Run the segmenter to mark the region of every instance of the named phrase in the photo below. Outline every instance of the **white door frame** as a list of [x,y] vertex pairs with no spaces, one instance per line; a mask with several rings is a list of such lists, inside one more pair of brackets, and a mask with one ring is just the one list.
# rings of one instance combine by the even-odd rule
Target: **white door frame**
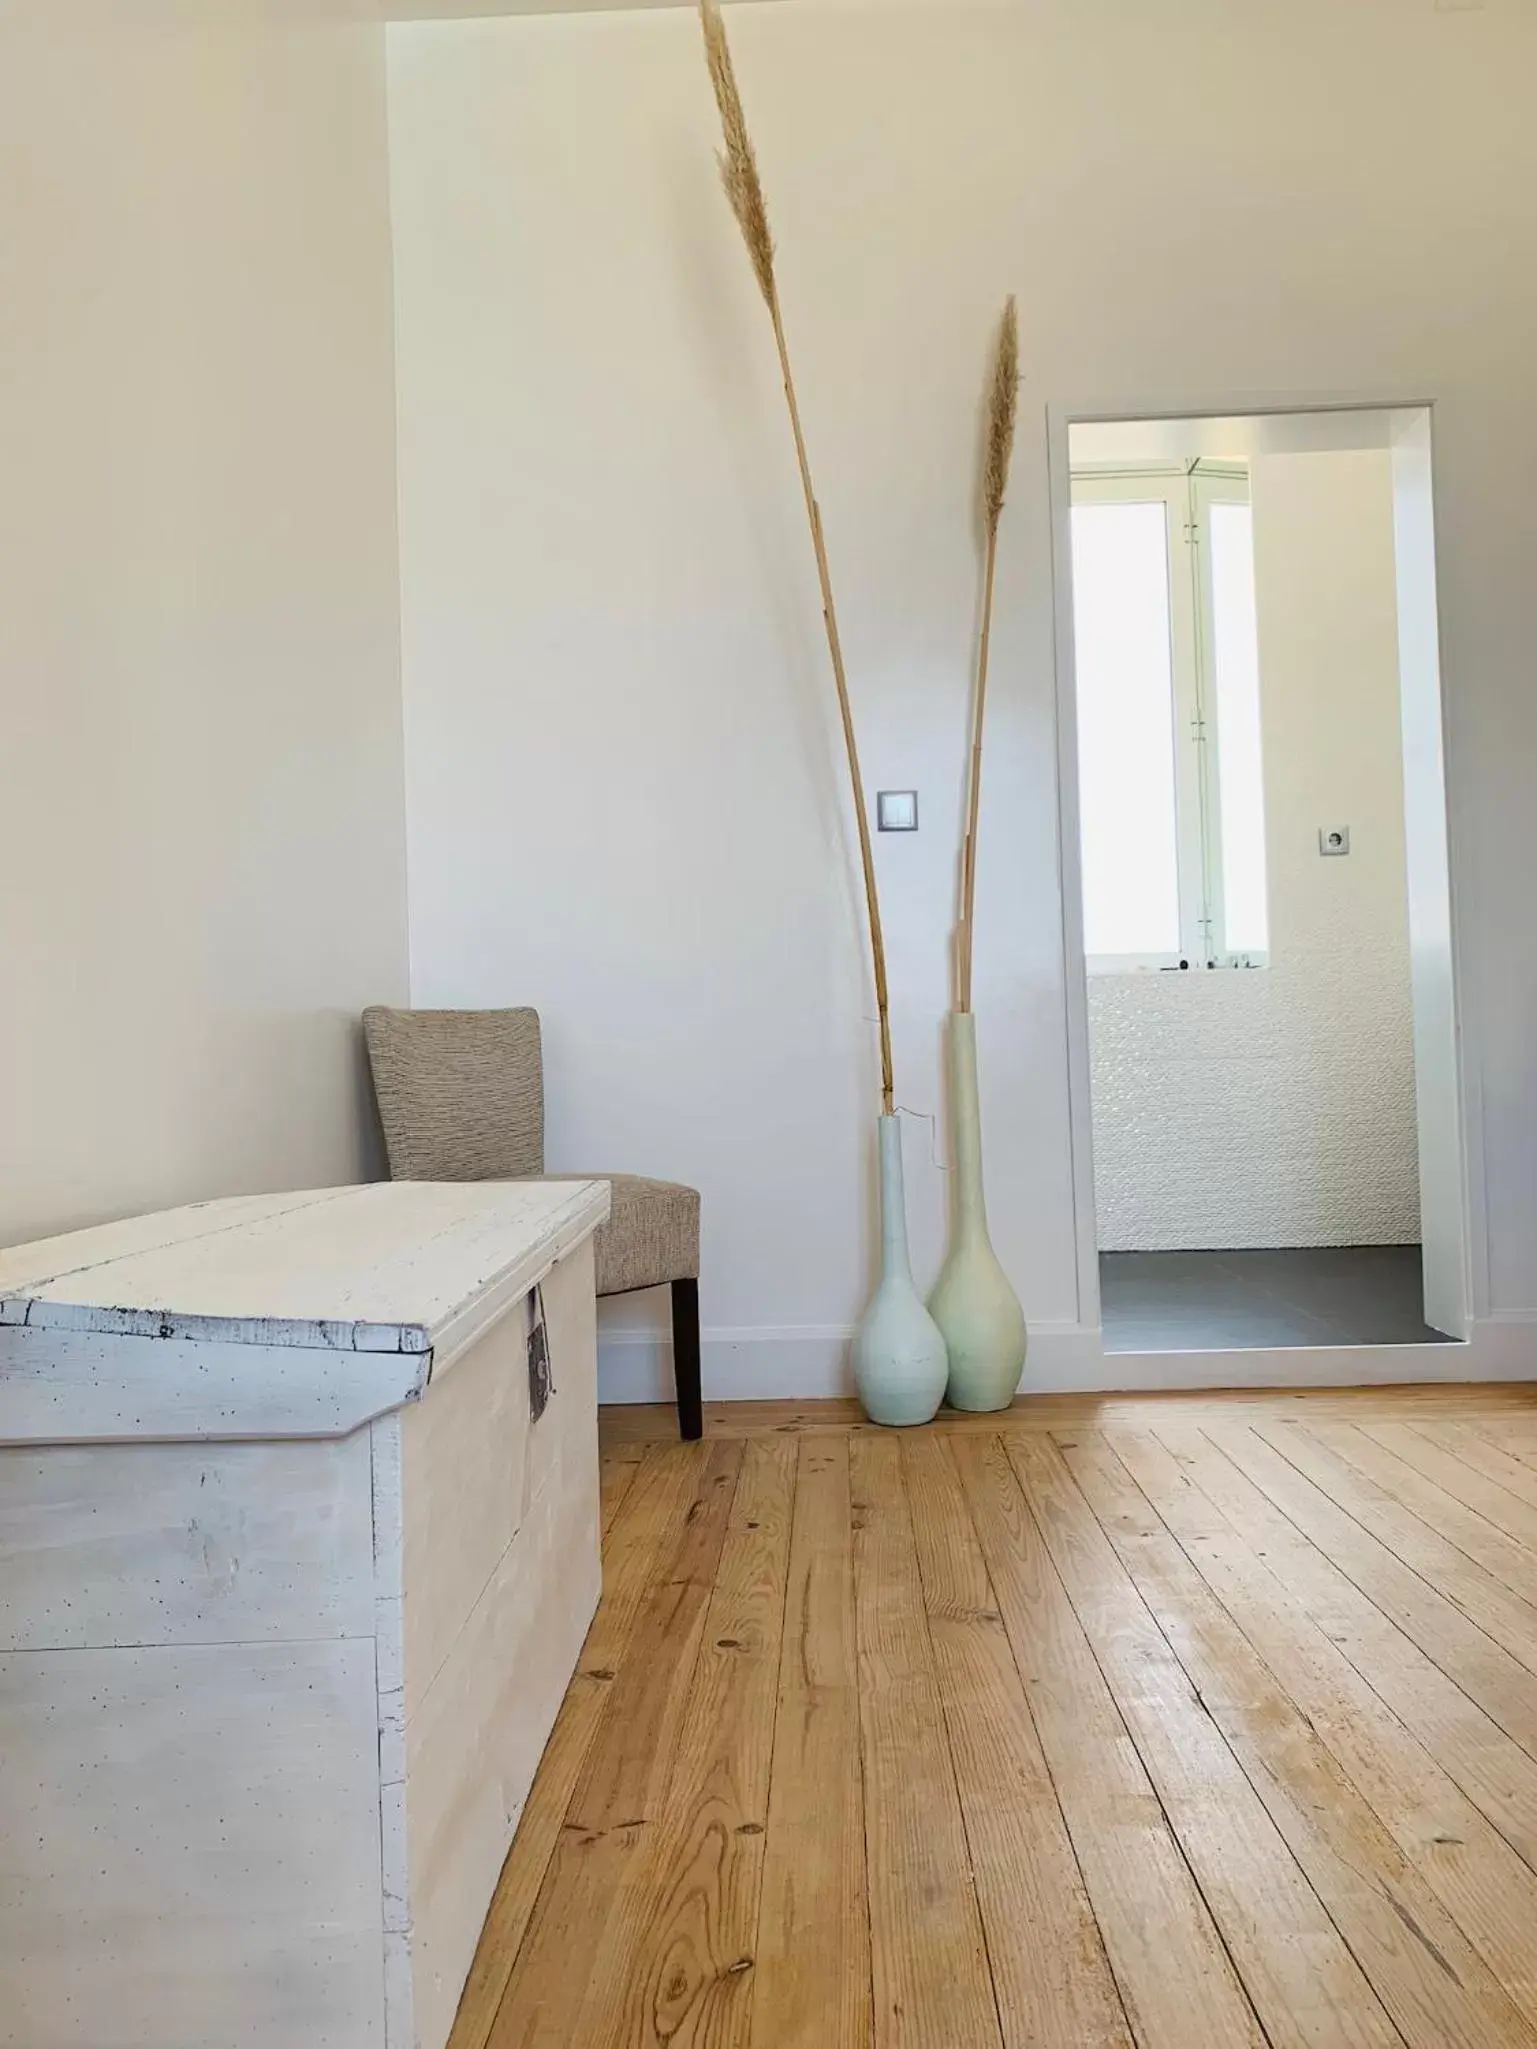
[[[1461,1324],[1455,1334],[1484,1343],[1212,1352],[1124,1353],[1083,1358],[1072,1382],[1105,1386],[1253,1385],[1461,1378],[1512,1371],[1488,1318],[1489,1289],[1475,1019],[1469,1015],[1457,904],[1457,854],[1463,783],[1458,771],[1457,703],[1445,687],[1437,618],[1421,619],[1435,658],[1445,796],[1440,1007],[1447,1067],[1443,1088],[1419,1089],[1421,988],[1416,977],[1416,1049],[1422,1167],[1431,1162],[1443,1178],[1428,1212],[1449,1240],[1432,1264],[1439,1315]],[[1046,407],[1054,621],[1059,857],[1079,1329],[1099,1335],[1101,1317],[1094,1180],[1087,989],[1081,878],[1071,546],[1070,430],[1074,425],[1136,421],[1259,420],[1286,415],[1371,415],[1389,437],[1359,443],[1394,448],[1397,486],[1401,437],[1428,484],[1435,400],[1422,394],[1361,393],[1200,396],[1052,402]],[[1434,547],[1428,522],[1418,535],[1421,551]],[[1428,1141],[1427,1113],[1436,1135]]]

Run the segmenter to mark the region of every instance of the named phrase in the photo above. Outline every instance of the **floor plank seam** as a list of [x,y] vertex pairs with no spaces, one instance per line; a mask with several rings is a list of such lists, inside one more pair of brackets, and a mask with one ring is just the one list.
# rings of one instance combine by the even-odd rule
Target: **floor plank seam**
[[[1204,1909],[1234,1977],[1241,1988],[1257,2029],[1269,2049],[1275,2049],[1274,2037],[1266,2022],[1232,1947],[1230,1938],[1194,1865],[1185,1842],[1166,1804],[1164,1795],[1132,1730],[1122,1717],[1130,1741],[1141,1762],[1167,1831],[1189,1875],[1192,1886]],[[1119,1713],[1120,1706],[1096,1647],[1085,1629],[1086,1641]],[[1199,1692],[1192,1682],[1192,1690],[1203,1712],[1211,1719]],[[1073,1605],[1071,1590],[1065,1589],[1069,1605]]]
[[[1291,1856],[1300,1880],[1313,1895],[1346,1952],[1351,1956],[1365,1983],[1374,1993],[1384,2021],[1404,2049],[1412,2049],[1402,2029],[1385,2006],[1374,1982],[1367,1960],[1324,1896],[1319,1893],[1305,1866],[1277,1826],[1277,1835]],[[1156,1613],[1149,1609],[1150,1617],[1170,1649],[1171,1654],[1189,1682],[1197,1702],[1255,1793],[1256,1798],[1266,1813],[1270,1812],[1264,1793],[1264,1788],[1246,1760],[1243,1750],[1230,1742],[1207,1701],[1200,1683],[1174,1642],[1163,1628]],[[1282,1682],[1258,1646],[1254,1644],[1229,1606],[1215,1591],[1211,1589],[1212,1597],[1264,1668],[1281,1697],[1287,1700],[1296,1716],[1325,1750],[1329,1749],[1318,1731],[1311,1715]],[[1150,1499],[1133,1474],[1127,1470],[1114,1445],[1107,1442],[1106,1451],[1126,1475],[1127,1483],[1144,1503],[1150,1516],[1154,1518],[1194,1571],[1199,1572],[1199,1566],[1187,1552],[1177,1533],[1169,1526],[1156,1504]],[[1339,1765],[1342,1775],[1347,1778],[1365,1806],[1372,1805],[1343,1766]],[[1385,1832],[1389,1832],[1385,1821],[1378,1815]],[[1090,1502],[1090,1509],[1105,1526]]]
[[[1527,1598],[1513,1585],[1456,1538],[1455,1530],[1464,1517],[1471,1517],[1489,1533],[1484,1541],[1498,1548],[1510,1546],[1526,1554],[1520,1565],[1537,1570],[1537,1552],[1478,1507],[1396,1452],[1391,1444],[1383,1444],[1378,1427],[1363,1427],[1361,1434],[1408,1474],[1416,1491],[1427,1486],[1440,1496],[1452,1513],[1446,1526],[1432,1521],[1414,1502],[1396,1494],[1378,1476],[1343,1452],[1344,1460],[1367,1481],[1380,1488],[1401,1512],[1409,1516],[1433,1537],[1455,1549],[1473,1565],[1523,1599]],[[1537,1609],[1533,1609],[1533,1623],[1537,1626]],[[1521,1506],[1512,1495],[1512,1507]],[[1333,1440],[1320,1440],[1331,1448]]]
[[[1313,1550],[1345,1579],[1362,1601],[1371,1606],[1385,1625],[1402,1637],[1415,1656],[1423,1660],[1458,1693],[1467,1706],[1532,1762],[1537,1764],[1537,1736],[1529,1740],[1510,1727],[1475,1693],[1469,1690],[1465,1680],[1455,1671],[1449,1670],[1364,1587],[1298,1524],[1284,1503],[1278,1501],[1233,1460],[1227,1446],[1204,1430],[1201,1434],[1215,1456],[1232,1466],[1237,1476],[1261,1494],[1274,1514],[1287,1524],[1299,1542]],[[1492,1819],[1488,1817],[1525,1865],[1537,1874],[1537,1851],[1530,1855]],[[1358,1666],[1351,1660],[1353,1666],[1389,1714],[1395,1711],[1380,1692],[1369,1665]],[[1469,1621],[1459,1608],[1453,1610],[1463,1622]],[[1487,1639],[1497,1652],[1501,1647],[1492,1639]],[[1373,1542],[1372,1532],[1363,1530],[1362,1534]],[[1433,1595],[1439,1591],[1422,1581]],[[1419,1578],[1405,1565],[1404,1570]],[[1299,1473],[1305,1483],[1308,1476]]]
[[[711,1606],[720,1581],[721,1563],[734,1525],[746,1467],[745,1452],[746,1440],[722,1436],[712,1440],[715,1446],[736,1444],[740,1446],[728,1502],[720,1517],[721,1535],[708,1579],[698,1581],[703,1596],[694,1654],[685,1679],[680,1667],[677,1683],[677,1706],[671,1758],[658,1786],[656,1797],[637,1832],[631,1858],[626,1861],[626,1875],[635,1867],[635,1852],[649,1847],[648,1839],[660,1833],[660,1826],[669,1811],[684,1760],[683,1739],[688,1723],[689,1708],[706,1658]],[[599,1966],[611,1946],[623,1937],[623,1928],[612,1920],[594,1957],[590,1984],[595,1986],[600,1980]],[[644,1924],[629,1934],[627,1960],[632,1967],[645,1932]],[[698,1495],[685,1520],[685,1537],[699,1499]],[[668,1584],[695,1584],[686,1575]]]
[[[1520,1861],[1537,1876],[1537,1860],[1524,1855],[1519,1846],[1500,1830],[1498,1823],[1465,1794],[1420,1737],[1403,1719],[1396,1707],[1372,1686],[1369,1671],[1357,1666],[1304,1606],[1297,1604],[1299,1614],[1307,1625],[1319,1635],[1323,1642],[1330,1645],[1371,1694],[1372,1699],[1405,1740],[1419,1751],[1434,1771],[1443,1774],[1461,1797],[1466,1800]],[[1192,1567],[1212,1589],[1213,1597],[1221,1602],[1237,1630],[1269,1674],[1278,1691],[1291,1702],[1296,1712],[1330,1749],[1327,1738],[1318,1729],[1312,1713],[1298,1697],[1295,1687],[1282,1674],[1271,1655],[1249,1630],[1243,1619],[1212,1585],[1199,1553],[1191,1548],[1185,1537],[1169,1522],[1160,1505],[1141,1489],[1152,1513],[1156,1517]],[[1220,1507],[1203,1494],[1215,1514],[1227,1521],[1235,1543],[1247,1548],[1244,1533],[1230,1522]],[[1259,1554],[1251,1553],[1262,1570],[1270,1571],[1284,1599],[1291,1599],[1285,1584]],[[1373,1801],[1370,1794],[1341,1763],[1363,1798],[1387,1825],[1387,1819]],[[1477,1704],[1464,1694],[1463,1698],[1474,1712],[1482,1714]],[[1390,1617],[1383,1615],[1382,1620],[1387,1627],[1397,1629]],[[1141,1486],[1134,1472],[1130,1477],[1133,1485]],[[1404,1638],[1411,1649],[1418,1651],[1410,1639]],[[1456,1685],[1450,1675],[1441,1674],[1451,1684]],[[1112,1445],[1111,1449],[1119,1456],[1119,1447]],[[1299,1538],[1304,1542],[1309,1541],[1299,1532]]]
[[[767,1833],[771,1813],[774,1764],[779,1752],[784,1650],[790,1625],[789,1606],[791,1583],[791,1562],[795,1554],[796,1524],[801,1512],[801,1464],[804,1453],[804,1438],[797,1444],[793,1468],[790,1514],[785,1547],[784,1582],[780,1604],[779,1640],[780,1650],[775,1667],[772,1716],[768,1742],[768,1768],[765,1781],[761,1827]],[[749,1998],[745,2033],[749,2040],[756,2039],[760,1976],[757,1967],[761,1949],[764,1866],[760,1860],[756,1898],[752,1915],[754,1980]]]
[[[1117,1975],[1093,1901],[1079,1848],[1066,1811],[1053,1767],[1011,1634],[1005,1628],[1002,1635],[1011,1665],[1017,1677],[1024,1709],[1033,1729],[1078,1884],[1089,1907],[1100,1958],[1114,1990],[1129,2035],[1136,2037],[1126,1987]],[[991,1599],[1002,1621],[1002,1603],[977,1520],[973,1503],[951,1445],[946,1442],[945,1453],[955,1473],[961,1497],[987,1580]],[[1000,1457],[1008,1464],[1006,1448],[1001,1433],[995,1440]]]
[[1218,1916],[1194,1866],[1188,1848],[1169,1811],[1164,1794],[1129,1723],[1100,1652],[1054,1556],[1026,1482],[1006,1445],[1006,1458],[1039,1539],[1045,1568],[1055,1575],[1068,1607],[1072,1612],[1105,1691],[1139,1765],[1160,1815],[1165,1831],[1183,1865],[1257,2031],[1267,2049],[1278,2049],[1234,1954],[1228,1934]]
[[[1508,1449],[1508,1442],[1497,1444],[1476,1431],[1470,1432],[1485,1453],[1514,1466],[1528,1492],[1524,1494],[1512,1486],[1510,1474],[1498,1479],[1467,1455],[1467,1446],[1462,1432],[1469,1428],[1464,1424],[1442,1425],[1456,1432],[1449,1441],[1441,1440],[1439,1446],[1469,1472],[1487,1479],[1507,1494],[1512,1501],[1528,1507],[1537,1508],[1537,1480]],[[1438,1443],[1421,1425],[1409,1424],[1414,1434],[1427,1444]]]
[[848,1483],[850,1598],[853,1615],[853,1657],[861,1703],[856,1707],[855,1722],[861,1785],[861,1816],[866,1894],[865,1908],[868,1931],[867,1957],[872,2046],[880,2034],[876,1971],[874,1918],[869,1907],[871,1861],[871,1776],[867,1751],[867,1733],[862,1705],[863,1683],[863,1656],[860,1639],[856,1553],[862,1515],[868,1513],[857,1500],[853,1468],[853,1437],[849,1444]]
[[[1425,1572],[1405,1558],[1373,1530],[1368,1523],[1318,1483],[1263,1431],[1255,1429],[1252,1434],[1284,1460],[1301,1479],[1313,1487],[1335,1508],[1353,1522],[1367,1539],[1394,1559],[1397,1565],[1417,1579],[1431,1594],[1448,1603],[1467,1624],[1481,1634],[1491,1646],[1509,1656],[1514,1656],[1476,1615],[1471,1614],[1453,1592],[1441,1586]],[[1537,1665],[1524,1667],[1533,1677],[1537,1677]]]
[[[999,1982],[987,1920],[982,1911],[978,1884],[976,1851],[961,1794],[961,1782],[955,1752],[955,1736],[938,1677],[938,1668],[929,1591],[923,1579],[922,1560],[914,1531],[914,1552],[920,1585],[921,1604],[929,1668],[933,1677],[950,1768],[950,1781],[961,1823],[962,1838],[966,1846],[968,1872],[976,1907],[1000,2046],[1008,2041],[1005,2017],[999,1998]],[[903,1490],[910,1526],[914,1522],[906,1453],[904,1449],[901,1459]],[[993,1592],[990,1574],[988,1578],[990,1597]]]

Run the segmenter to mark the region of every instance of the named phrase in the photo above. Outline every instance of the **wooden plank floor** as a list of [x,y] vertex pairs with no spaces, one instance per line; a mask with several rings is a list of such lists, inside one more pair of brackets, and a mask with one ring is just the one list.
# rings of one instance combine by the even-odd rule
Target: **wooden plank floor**
[[1537,1389],[1426,1387],[1303,1394],[1034,1399],[996,1418],[949,1417],[914,1433],[871,1430],[848,1403],[711,1405],[703,1444],[678,1444],[666,1409],[604,1412],[605,1594],[490,1913],[449,2049],[1214,2049],[1537,2049]]

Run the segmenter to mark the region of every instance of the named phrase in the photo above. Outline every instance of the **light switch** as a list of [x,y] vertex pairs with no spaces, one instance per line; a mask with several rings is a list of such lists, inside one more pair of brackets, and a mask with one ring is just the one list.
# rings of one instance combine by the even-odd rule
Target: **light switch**
[[883,832],[912,832],[918,830],[918,806],[917,791],[880,791],[877,795],[877,828]]
[[1350,852],[1350,830],[1348,826],[1320,827],[1318,835],[1320,855],[1328,857],[1347,856]]

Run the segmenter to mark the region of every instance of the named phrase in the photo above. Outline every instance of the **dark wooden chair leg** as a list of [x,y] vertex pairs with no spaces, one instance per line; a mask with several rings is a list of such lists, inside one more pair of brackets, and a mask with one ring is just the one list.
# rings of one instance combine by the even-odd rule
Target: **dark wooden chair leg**
[[684,1440],[697,1440],[703,1436],[698,1282],[691,1279],[674,1281],[671,1285],[673,1346],[680,1435]]

